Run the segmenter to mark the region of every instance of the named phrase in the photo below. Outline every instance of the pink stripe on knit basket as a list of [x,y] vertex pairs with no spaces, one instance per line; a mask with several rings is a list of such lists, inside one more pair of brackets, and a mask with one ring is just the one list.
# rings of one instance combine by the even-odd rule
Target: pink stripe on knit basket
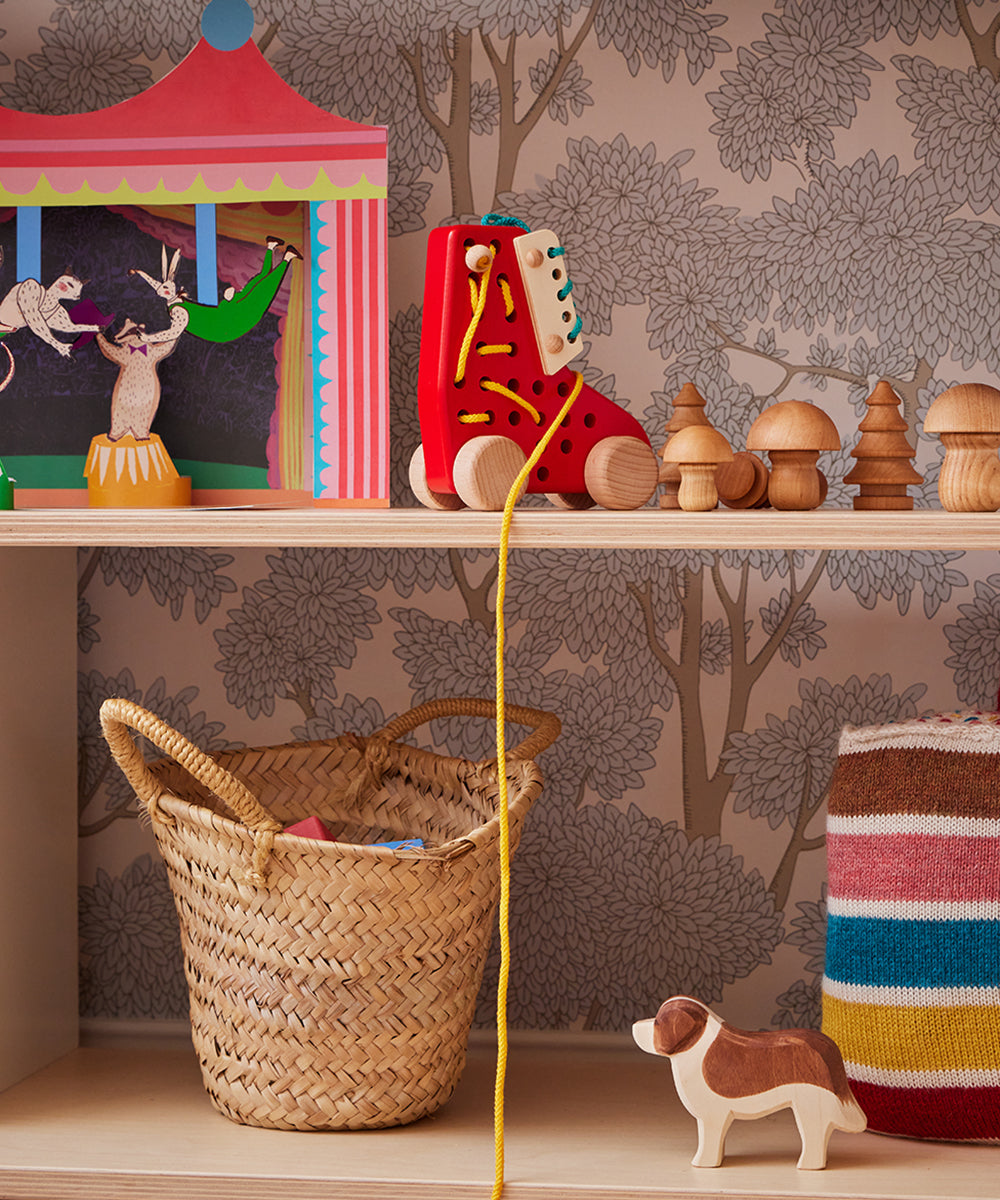
[[829,893],[841,899],[924,900],[951,900],[955,901],[1000,900],[1000,839],[916,834],[872,835],[829,833],[827,839]]

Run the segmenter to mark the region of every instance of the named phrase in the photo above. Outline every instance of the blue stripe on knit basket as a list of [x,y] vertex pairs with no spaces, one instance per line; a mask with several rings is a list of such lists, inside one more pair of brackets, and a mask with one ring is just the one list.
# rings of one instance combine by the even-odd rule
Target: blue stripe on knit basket
[[971,920],[935,921],[858,918],[830,916],[827,925],[827,974],[831,979],[871,986],[935,987],[986,987],[1000,984],[1000,922]]

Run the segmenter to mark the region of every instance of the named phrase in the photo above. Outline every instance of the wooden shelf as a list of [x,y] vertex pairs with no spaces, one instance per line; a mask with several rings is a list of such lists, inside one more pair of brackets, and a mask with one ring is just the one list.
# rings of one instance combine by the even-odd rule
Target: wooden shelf
[[[1000,513],[953,513],[935,509],[888,513],[858,512],[848,509],[823,509],[807,512],[717,510],[709,513],[686,513],[647,509],[634,512],[517,509],[511,526],[511,547],[655,549],[1000,549]],[[440,513],[424,509],[321,509],[305,508],[128,510],[66,508],[0,512],[0,545],[254,546],[431,547],[490,547],[498,544],[501,514],[477,512]]]
[[[380,1131],[298,1134],[239,1127],[216,1113],[204,1095],[190,1043],[172,1042],[155,1046],[82,1048],[0,1095],[0,1194],[7,1200],[209,1200],[237,1196],[244,1200],[487,1200],[493,1177],[493,1052],[486,1039],[475,1041],[458,1092],[439,1114],[410,1126]],[[826,1171],[797,1171],[798,1136],[789,1113],[734,1125],[728,1137],[726,1163],[716,1170],[690,1167],[696,1140],[694,1122],[677,1104],[667,1062],[644,1055],[625,1040],[573,1035],[513,1036],[506,1094],[506,1200],[671,1200],[713,1197],[878,1197],[882,1200],[981,1200],[996,1196],[996,1148],[925,1143],[862,1135],[833,1134]]]
[[[64,1053],[76,1041],[75,940],[74,694],[77,545],[194,546],[496,547],[500,514],[390,509],[132,510],[40,509],[0,513],[0,540],[10,581],[5,614],[7,667],[14,665],[4,752],[10,861],[0,900],[22,915],[0,940],[8,986],[0,989],[0,1013],[8,1033],[0,1058],[0,1082],[14,1084],[0,1095],[0,1196],[5,1200],[324,1200],[487,1200],[493,1177],[492,1095],[494,1059],[490,1046],[477,1043],[456,1096],[437,1116],[402,1129],[325,1135],[277,1133],[236,1126],[210,1108],[189,1044],[101,1045]],[[738,1125],[730,1132],[728,1165],[715,1171],[691,1168],[695,1123],[678,1107],[667,1064],[644,1055],[624,1040],[515,1037],[508,1074],[506,1200],[694,1200],[706,1197],[877,1197],[881,1200],[987,1200],[997,1195],[995,1147],[961,1147],[835,1133],[826,1172],[797,1172],[798,1139],[789,1113]],[[567,512],[542,508],[517,510],[510,535],[512,547],[659,549],[1000,549],[1000,514],[953,514],[937,510],[884,514],[827,509],[804,513]],[[58,834],[66,865],[57,871],[36,869],[39,821]],[[47,755],[45,773],[36,771],[39,750]],[[39,670],[38,644],[50,655]],[[44,846],[51,867],[53,833]],[[24,731],[10,718],[27,714]]]

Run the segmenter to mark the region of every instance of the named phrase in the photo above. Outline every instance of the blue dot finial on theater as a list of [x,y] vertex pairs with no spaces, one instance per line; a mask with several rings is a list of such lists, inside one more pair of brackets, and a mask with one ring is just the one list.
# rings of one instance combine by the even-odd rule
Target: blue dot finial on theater
[[201,21],[201,32],[206,41],[216,49],[223,51],[236,50],[252,37],[254,25],[254,15],[249,3],[245,0],[210,0],[203,13]]

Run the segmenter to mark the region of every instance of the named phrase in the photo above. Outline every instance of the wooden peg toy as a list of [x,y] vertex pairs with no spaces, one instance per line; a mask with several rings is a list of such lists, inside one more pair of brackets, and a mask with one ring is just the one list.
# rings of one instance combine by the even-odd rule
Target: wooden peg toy
[[665,445],[662,454],[664,463],[675,465],[680,475],[677,499],[680,509],[687,511],[709,511],[718,505],[718,494],[715,481],[716,469],[719,464],[732,462],[733,452],[725,437],[709,425],[693,424],[676,432]]
[[466,250],[465,261],[468,270],[476,274],[483,274],[492,262],[493,254],[489,247],[479,244],[473,244]]
[[831,1038],[815,1030],[745,1031],[729,1025],[702,1003],[690,997],[676,996],[662,1003],[656,1017],[634,1023],[633,1038],[642,1050],[669,1058],[679,1099],[697,1122],[698,1146],[691,1164],[697,1167],[718,1167],[723,1163],[726,1133],[735,1119],[756,1119],[785,1108],[792,1109],[802,1144],[797,1168],[817,1170],[826,1166],[829,1139],[833,1131],[862,1132],[868,1123],[850,1088],[839,1050]]
[[568,402],[572,402],[526,481],[525,491],[544,494],[561,508],[586,508],[596,502],[607,508],[634,509],[646,503],[657,487],[658,462],[642,426],[626,410],[588,385],[568,364],[583,348],[564,249],[550,230],[529,231],[519,221],[490,214],[480,225],[458,225],[432,230],[428,243],[418,383],[421,443],[410,464],[410,484],[419,501],[434,508],[469,507],[481,510],[502,510],[515,478]]
[[985,384],[966,383],[947,389],[932,402],[924,422],[925,432],[938,434],[946,450],[938,482],[938,492],[942,506],[948,511],[996,511],[1000,506],[1000,459],[997,452],[1000,447],[1000,390]]
[[761,413],[751,427],[747,440],[747,449],[751,451],[766,451],[769,455],[771,470],[768,491],[768,500],[772,507],[781,510],[807,510],[817,508],[825,499],[827,488],[826,478],[816,466],[820,452],[840,449],[840,438],[833,421],[820,409],[813,404],[795,400],[776,402]]
[[726,507],[738,510],[765,507],[768,501],[769,472],[767,466],[759,456],[749,451],[735,451],[731,461],[722,463],[715,470],[715,484],[720,500]]
[[857,463],[844,478],[845,483],[859,485],[859,493],[853,500],[854,510],[898,511],[913,510],[913,498],[906,493],[908,485],[922,483],[923,477],[915,471],[910,461],[917,455],[906,436],[908,426],[900,411],[901,399],[888,383],[882,379],[867,398],[867,412],[859,426],[861,436],[852,453]]

